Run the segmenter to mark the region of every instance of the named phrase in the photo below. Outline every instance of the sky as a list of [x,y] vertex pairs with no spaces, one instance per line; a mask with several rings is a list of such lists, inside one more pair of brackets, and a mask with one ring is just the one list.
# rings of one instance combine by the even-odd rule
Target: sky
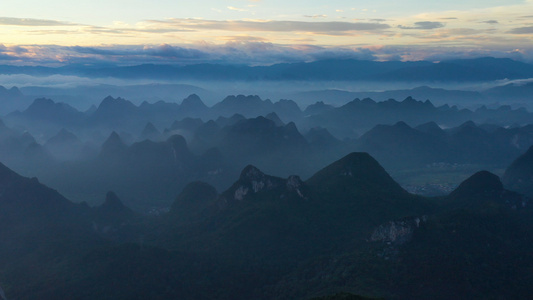
[[206,0],[188,1],[166,0],[79,0],[75,1],[55,0],[0,1],[0,64],[30,65],[101,64],[130,65],[144,63],[160,63],[185,64],[211,62],[262,65],[284,62],[307,61],[331,58],[349,58],[385,61],[390,60],[412,61],[417,60],[439,61],[447,59],[480,57],[484,56],[507,57],[526,62],[533,62],[533,0],[499,0],[427,1],[417,0],[391,1],[378,0],[366,1],[331,0],[327,1],[235,0]]

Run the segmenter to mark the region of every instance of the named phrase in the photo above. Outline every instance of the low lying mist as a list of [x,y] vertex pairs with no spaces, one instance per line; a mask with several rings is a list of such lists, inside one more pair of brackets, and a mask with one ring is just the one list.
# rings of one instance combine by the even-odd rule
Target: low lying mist
[[385,101],[395,95],[399,100],[411,95],[415,98],[417,93],[424,100],[428,99],[436,105],[446,104],[469,108],[476,108],[484,104],[496,106],[506,104],[516,107],[530,107],[529,103],[515,97],[509,97],[482,99],[441,95],[436,95],[435,91],[413,92],[409,90],[425,87],[450,91],[461,91],[473,93],[482,93],[493,88],[509,85],[519,86],[531,83],[533,79],[509,80],[502,80],[487,82],[469,82],[461,83],[439,82],[383,82],[359,81],[204,81],[186,80],[182,81],[170,80],[131,80],[112,78],[98,78],[94,79],[75,76],[54,75],[43,77],[27,75],[0,75],[0,81],[5,88],[14,86],[19,87],[24,95],[30,99],[47,96],[57,102],[65,102],[80,110],[86,110],[93,105],[97,105],[108,95],[124,98],[138,105],[145,101],[152,103],[159,101],[179,103],[190,94],[197,94],[209,106],[216,104],[229,95],[258,95],[262,98],[274,101],[281,99],[290,99],[296,101],[303,109],[319,100],[338,107],[356,98],[369,97],[377,101]]

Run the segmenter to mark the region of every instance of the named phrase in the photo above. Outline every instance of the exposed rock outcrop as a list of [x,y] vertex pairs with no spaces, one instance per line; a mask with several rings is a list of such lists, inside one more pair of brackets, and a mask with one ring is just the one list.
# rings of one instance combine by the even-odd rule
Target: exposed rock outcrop
[[426,222],[427,218],[425,215],[421,217],[408,218],[400,220],[391,221],[381,225],[375,229],[370,238],[371,241],[376,242],[383,242],[395,244],[402,244],[411,240],[412,236],[414,232],[420,225],[422,223]]

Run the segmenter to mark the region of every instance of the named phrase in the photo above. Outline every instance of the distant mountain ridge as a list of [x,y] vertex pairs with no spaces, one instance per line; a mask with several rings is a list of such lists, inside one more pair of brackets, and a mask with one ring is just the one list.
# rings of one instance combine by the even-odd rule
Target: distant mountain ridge
[[54,68],[50,67],[14,66],[4,65],[0,67],[0,74],[27,74],[44,76],[55,75],[72,75],[93,78],[111,77],[129,79],[149,78],[156,79],[191,79],[214,80],[311,80],[361,80],[384,81],[450,81],[454,82],[463,81],[479,81],[505,79],[533,78],[533,65],[504,58],[485,57],[481,58],[443,61],[435,63],[425,61],[413,62],[404,62],[396,61],[382,62],[347,59],[332,59],[303,63],[286,63],[253,67],[244,65],[202,64],[181,66],[148,64],[132,66],[112,66],[100,67],[96,66],[86,67],[78,65]]
[[17,111],[5,116],[6,124],[25,128],[33,133],[44,134],[44,138],[49,138],[63,128],[71,131],[104,128],[117,131],[141,132],[147,123],[151,123],[157,128],[175,128],[169,124],[189,118],[208,120],[219,120],[218,118],[228,118],[238,115],[249,118],[269,115],[273,112],[282,123],[294,122],[298,127],[305,131],[315,127],[324,127],[334,136],[340,139],[356,137],[363,132],[378,124],[389,124],[403,121],[415,126],[432,121],[447,127],[453,127],[469,120],[480,123],[490,123],[502,126],[515,126],[533,122],[533,114],[523,108],[513,109],[505,104],[495,109],[483,106],[475,110],[463,109],[447,105],[436,106],[429,100],[419,101],[410,96],[401,101],[390,99],[383,101],[375,101],[370,98],[354,99],[341,106],[335,107],[319,101],[302,111],[295,101],[282,99],[276,102],[253,95],[230,95],[211,107],[206,106],[198,95],[192,94],[183,100],[181,104],[161,101],[153,103],[144,102],[138,106],[125,98],[109,96],[102,100],[99,105],[87,113],[79,111],[67,104],[44,98],[37,98],[24,112]]

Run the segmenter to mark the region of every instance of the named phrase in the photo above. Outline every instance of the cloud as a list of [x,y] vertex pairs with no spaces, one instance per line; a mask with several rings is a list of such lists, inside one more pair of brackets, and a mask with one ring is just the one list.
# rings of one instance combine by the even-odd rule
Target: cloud
[[195,59],[206,58],[209,56],[203,52],[196,49],[185,48],[172,46],[167,44],[163,44],[158,46],[152,47],[154,46],[147,46],[142,49],[148,55],[150,55],[164,58],[177,59]]
[[[285,63],[311,61],[323,59],[351,59],[372,60],[376,58],[370,50],[361,48],[351,48],[325,47],[310,45],[289,46],[265,42],[253,37],[241,36],[240,40],[233,37],[227,37],[233,39],[223,44],[214,44],[208,43],[198,44],[193,47],[184,47],[166,44],[140,46],[136,45],[122,46],[102,46],[94,47],[72,46],[68,47],[51,45],[45,46],[21,46],[17,49],[0,45],[0,60],[25,62],[27,64],[81,64],[104,65],[108,64],[133,65],[149,63],[169,64],[219,63],[217,62],[254,65],[268,65],[276,63]],[[21,55],[16,55],[13,51],[17,50]]]
[[241,20],[231,21],[202,20],[196,19],[170,19],[163,21],[148,21],[154,24],[158,24],[161,26],[170,26],[174,28],[193,30],[213,30],[249,32],[259,31],[268,32],[304,32],[330,34],[337,32],[362,31],[378,31],[390,28],[388,24],[357,22],[315,22],[293,21],[265,21],[259,20],[245,21]]
[[533,26],[526,26],[528,27],[523,27],[515,28],[509,31],[509,33],[516,34],[533,34]]
[[0,17],[0,25],[21,26],[71,26],[80,25],[78,24],[72,23],[53,20],[40,19],[22,18],[21,18]]
[[321,18],[327,18],[327,15],[321,14],[319,15],[303,15],[305,16],[303,17],[316,19]]
[[235,11],[243,12],[248,11],[247,9],[239,8],[231,6],[228,6],[227,9]]
[[206,58],[208,58],[208,54],[197,49],[174,46],[167,44],[163,44],[159,45],[134,46],[120,47],[113,47],[109,48],[103,47],[85,47],[79,46],[67,47],[63,47],[64,50],[75,53],[93,55],[103,57],[121,57],[125,59],[132,59],[133,57],[149,59],[147,57],[154,57],[172,60],[179,59],[196,60]]
[[79,34],[83,33],[82,31],[78,30],[29,30],[24,32],[27,34],[34,35],[68,35]]
[[434,29],[441,28],[445,26],[445,24],[440,22],[424,21],[420,21],[422,22],[416,22],[415,21],[414,26],[405,26],[399,25],[398,28],[405,29],[414,29],[429,30]]
[[121,28],[111,28],[91,26],[83,28],[83,32],[95,34],[120,34],[118,35],[124,34],[147,33],[162,33],[183,32],[193,32],[194,30],[183,29],[175,28]]
[[[177,64],[181,65],[203,63],[215,63],[261,65],[268,65],[279,63],[303,62],[327,59],[351,59],[384,61],[393,60],[419,60],[440,61],[448,59],[482,57],[482,56],[507,57],[522,61],[533,62],[533,46],[525,45],[518,47],[513,42],[496,41],[495,46],[481,48],[477,46],[457,48],[453,34],[464,34],[456,38],[464,39],[469,38],[477,40],[484,39],[469,29],[453,29],[445,32],[452,41],[450,45],[439,43],[426,43],[422,45],[352,47],[319,46],[311,44],[290,45],[269,43],[251,36],[227,36],[221,40],[231,40],[223,44],[217,44],[204,42],[186,46],[165,44],[153,45],[137,45],[95,46],[91,47],[75,46],[68,47],[53,45],[42,46],[28,45],[23,45],[15,47],[0,45],[0,60],[8,64],[31,65],[45,65],[58,66],[68,64],[107,65],[136,65],[149,63],[162,64]],[[502,45],[514,45],[508,47]]]
[[18,55],[26,53],[29,53],[29,50],[23,47],[19,46],[12,46],[10,47],[6,47],[5,50],[8,50],[10,52]]
[[10,61],[19,60],[19,58],[17,57],[2,53],[0,53],[0,61]]
[[126,51],[124,51],[112,50],[103,48],[91,47],[74,46],[72,47],[65,47],[67,50],[75,52],[75,53],[84,54],[98,55],[107,56],[127,55],[130,54]]
[[369,60],[373,61],[377,59],[374,52],[369,49],[361,48],[354,49],[340,48],[322,48],[317,50],[310,53],[310,57],[314,60],[339,59],[346,59]]
[[500,23],[496,20],[488,20],[486,21],[482,21],[479,23],[494,24],[498,24]]
[[240,35],[238,36],[223,36],[219,37],[219,40],[231,41],[244,42],[256,41],[257,42],[267,42],[267,39],[259,37],[251,36],[244,36]]

